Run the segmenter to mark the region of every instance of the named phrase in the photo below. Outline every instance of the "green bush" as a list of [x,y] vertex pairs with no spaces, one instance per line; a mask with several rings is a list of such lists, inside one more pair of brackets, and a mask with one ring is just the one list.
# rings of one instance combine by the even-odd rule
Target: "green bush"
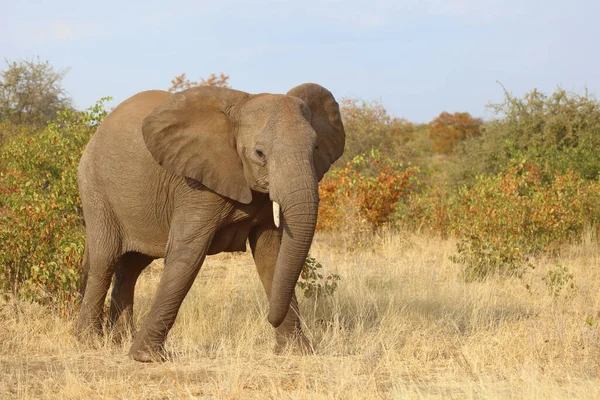
[[382,104],[376,101],[370,102],[346,98],[341,101],[340,108],[346,134],[346,140],[344,154],[334,165],[342,167],[359,155],[368,153],[374,149],[380,152],[383,158],[387,158],[397,161],[404,161],[415,151],[407,144],[418,138],[417,126],[404,119],[390,116]]
[[0,290],[26,299],[56,303],[67,306],[76,300],[80,265],[84,243],[84,231],[81,218],[77,182],[77,165],[83,150],[96,127],[106,115],[102,100],[85,112],[65,110],[58,113],[57,119],[35,134],[18,134],[9,136],[0,149],[1,168],[0,173],[0,213],[3,217],[0,223],[0,241],[4,244],[0,249]]
[[550,295],[556,297],[558,297],[562,293],[567,293],[575,288],[574,277],[573,275],[566,266],[559,265],[555,265],[555,267],[547,272],[545,276],[542,279],[546,286]]
[[324,278],[321,272],[323,266],[314,258],[308,255],[303,265],[299,281],[297,282],[297,286],[302,290],[305,297],[308,298],[315,297],[332,296],[338,288],[338,281],[342,278],[337,274],[331,274]]
[[458,147],[451,180],[456,187],[474,182],[477,175],[484,174],[497,174],[518,163],[530,163],[541,167],[542,171],[552,173],[557,170],[564,174],[571,170],[575,172],[583,179],[596,180],[600,175],[600,104],[595,97],[587,92],[583,95],[574,94],[559,89],[549,96],[537,90],[530,91],[522,98],[513,97],[506,93],[503,103],[489,106],[496,115],[496,119],[486,123],[482,136],[464,141]]
[[0,122],[0,148],[5,141],[12,137],[20,135],[32,135],[39,132],[39,128],[31,125],[16,125],[12,123],[7,120]]

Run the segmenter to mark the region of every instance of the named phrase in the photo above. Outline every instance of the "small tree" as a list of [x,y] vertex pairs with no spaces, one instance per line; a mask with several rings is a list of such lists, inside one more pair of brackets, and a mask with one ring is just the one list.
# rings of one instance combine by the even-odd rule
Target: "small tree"
[[471,117],[469,113],[463,113],[457,112],[453,114],[443,111],[440,115],[429,123],[429,136],[432,142],[433,151],[439,153],[447,154],[451,153],[455,145],[462,140],[481,135],[482,123],[481,119]]
[[188,89],[192,87],[201,86],[208,86],[223,87],[228,88],[230,87],[228,82],[230,77],[221,72],[218,76],[216,74],[212,73],[205,79],[201,77],[199,82],[188,79],[186,73],[182,73],[182,74],[175,77],[171,80],[171,87],[167,90],[173,93],[181,91]]
[[69,69],[56,71],[48,61],[43,61],[37,60],[6,61],[7,69],[1,72],[0,87],[0,119],[16,124],[31,124],[42,125],[55,118],[58,111],[71,106],[72,101],[62,86],[62,81]]

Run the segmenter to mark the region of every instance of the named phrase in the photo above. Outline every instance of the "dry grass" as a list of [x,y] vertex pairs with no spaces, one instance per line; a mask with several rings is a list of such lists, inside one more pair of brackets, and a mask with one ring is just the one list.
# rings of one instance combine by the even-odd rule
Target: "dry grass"
[[[117,346],[107,339],[94,349],[79,343],[73,335],[73,318],[61,319],[43,306],[3,300],[0,304],[0,398],[122,399],[145,398],[346,398],[600,398],[600,249],[593,239],[568,250],[558,262],[574,274],[575,289],[566,288],[557,296],[551,296],[541,278],[558,260],[537,260],[535,271],[524,279],[531,287],[526,289],[523,281],[494,279],[469,285],[460,280],[459,267],[448,260],[455,248],[452,242],[428,237],[396,234],[373,239],[367,249],[349,252],[335,236],[317,236],[312,253],[328,272],[342,275],[341,287],[333,298],[318,301],[301,299],[306,333],[317,349],[314,356],[273,355],[273,333],[266,320],[267,304],[249,254],[216,256],[209,258],[184,304],[167,344],[176,357],[164,364],[139,364],[126,357],[130,341]],[[138,322],[147,312],[160,275],[159,265],[144,273],[139,284],[136,309]]]

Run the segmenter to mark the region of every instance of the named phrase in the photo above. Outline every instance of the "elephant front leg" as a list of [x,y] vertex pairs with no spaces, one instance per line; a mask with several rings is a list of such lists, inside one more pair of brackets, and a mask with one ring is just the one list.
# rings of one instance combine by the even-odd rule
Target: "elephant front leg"
[[[280,246],[280,234],[274,227],[258,227],[253,230],[249,236],[249,240],[258,273],[268,298],[270,301],[271,291],[271,286]],[[276,342],[275,353],[281,353],[286,347],[291,346],[303,353],[312,353],[313,349],[309,341],[303,333],[301,327],[301,322],[297,299],[294,294],[288,312],[284,321],[275,331]]]
[[164,346],[168,333],[172,327],[184,298],[190,289],[203,263],[212,235],[208,237],[202,236],[193,241],[189,240],[170,240],[165,259],[165,267],[150,312],[136,336],[129,353],[134,360],[142,362],[165,361],[167,357]]

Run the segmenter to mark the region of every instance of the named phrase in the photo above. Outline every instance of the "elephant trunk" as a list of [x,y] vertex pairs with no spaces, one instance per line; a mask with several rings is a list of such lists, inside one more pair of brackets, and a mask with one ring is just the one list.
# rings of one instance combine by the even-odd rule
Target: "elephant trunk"
[[286,170],[293,171],[294,176],[272,182],[270,191],[272,200],[280,202],[282,214],[282,240],[271,287],[270,306],[268,320],[272,326],[277,327],[282,323],[286,316],[293,296],[295,287],[311,245],[316,226],[319,200],[318,185],[312,162],[307,159],[286,164]]

